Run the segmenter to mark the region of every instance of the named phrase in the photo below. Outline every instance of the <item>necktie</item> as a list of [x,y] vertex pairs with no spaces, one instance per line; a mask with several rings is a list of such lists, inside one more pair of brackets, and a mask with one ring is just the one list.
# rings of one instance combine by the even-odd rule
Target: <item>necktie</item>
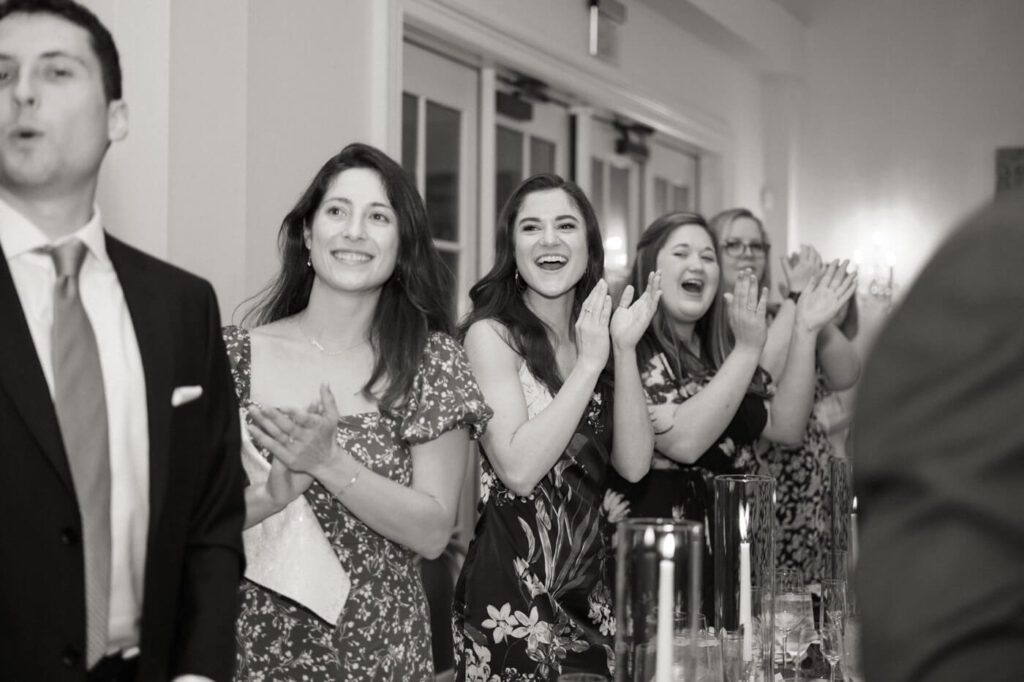
[[111,553],[110,474],[107,418],[103,381],[96,339],[79,295],[79,271],[86,255],[86,245],[78,239],[74,239],[50,250],[56,269],[52,337],[55,408],[69,462],[82,521],[85,562],[87,667],[91,667],[106,654],[109,606]]

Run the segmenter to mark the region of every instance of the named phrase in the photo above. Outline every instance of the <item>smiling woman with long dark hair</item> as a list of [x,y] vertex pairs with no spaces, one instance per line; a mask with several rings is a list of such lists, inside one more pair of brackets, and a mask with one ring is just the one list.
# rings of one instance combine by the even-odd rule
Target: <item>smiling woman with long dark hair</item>
[[[607,582],[609,524],[604,507],[609,464],[628,480],[636,480],[646,472],[653,443],[636,365],[635,346],[657,304],[657,276],[652,274],[644,294],[631,306],[632,287],[614,311],[603,276],[603,249],[597,221],[589,202],[577,186],[551,174],[530,177],[515,190],[501,213],[494,268],[470,291],[474,307],[461,329],[469,359],[494,416],[482,441],[483,461],[481,514],[455,594],[456,679],[484,679],[548,680],[562,672],[583,671],[609,675],[613,626],[611,585]],[[611,354],[615,375],[613,384],[606,366]]]
[[[251,331],[234,327],[224,330],[240,401],[246,406],[247,431],[261,451],[251,457],[265,471],[246,488],[247,528],[261,527],[258,543],[246,543],[251,568],[242,586],[242,612],[237,624],[238,679],[370,680],[377,679],[426,680],[433,676],[426,602],[415,556],[436,557],[444,549],[453,526],[469,436],[480,434],[489,415],[460,346],[453,340],[447,312],[452,280],[432,242],[423,205],[410,179],[394,161],[373,147],[354,143],[328,160],[281,225],[282,270],[246,318],[258,324]],[[329,595],[337,594],[339,580],[324,584],[323,575],[341,575],[330,562],[339,561],[352,584],[343,610]],[[302,531],[309,540],[301,558],[285,556],[284,541]]]

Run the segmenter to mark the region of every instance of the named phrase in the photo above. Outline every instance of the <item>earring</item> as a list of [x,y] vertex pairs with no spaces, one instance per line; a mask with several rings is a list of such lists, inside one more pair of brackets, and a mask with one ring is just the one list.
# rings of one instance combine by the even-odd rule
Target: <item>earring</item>
[[307,266],[308,268],[312,268],[311,256],[307,256]]
[[521,286],[521,279],[519,274],[518,269],[516,269],[514,274],[514,278],[515,284],[517,288]]

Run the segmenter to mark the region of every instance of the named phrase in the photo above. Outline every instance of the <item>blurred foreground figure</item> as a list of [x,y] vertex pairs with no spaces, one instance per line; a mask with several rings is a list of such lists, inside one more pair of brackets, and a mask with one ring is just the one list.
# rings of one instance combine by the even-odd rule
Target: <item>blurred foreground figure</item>
[[10,0],[0,5],[0,482],[0,678],[9,682],[228,681],[234,656],[233,624],[238,607],[236,589],[242,574],[243,471],[239,457],[239,424],[214,293],[209,283],[137,250],[108,234],[95,200],[100,168],[108,148],[129,132],[117,49],[109,32],[87,8],[69,0]]
[[1020,680],[1024,645],[1024,341],[1024,284],[1019,265],[1024,248],[1024,191],[1007,195],[969,220],[939,249],[881,334],[867,366],[857,405],[853,450],[857,492],[861,503],[861,554],[857,574],[863,629],[863,666],[869,682],[909,681]]

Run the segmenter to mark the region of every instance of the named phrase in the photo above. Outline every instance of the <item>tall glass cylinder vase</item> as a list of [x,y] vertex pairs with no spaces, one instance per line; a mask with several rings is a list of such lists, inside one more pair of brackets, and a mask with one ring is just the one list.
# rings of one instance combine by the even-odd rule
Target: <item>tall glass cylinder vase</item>
[[857,603],[853,579],[853,572],[855,568],[859,549],[858,544],[857,500],[853,487],[853,474],[851,462],[844,458],[834,458],[830,461],[829,494],[828,498],[831,515],[831,546],[832,578],[846,582],[846,596],[847,616],[857,616]]
[[846,580],[851,577],[852,568],[855,564],[857,551],[857,535],[856,498],[853,491],[853,481],[851,464],[848,459],[835,457],[830,460],[829,485],[830,489],[828,497],[831,521],[831,546],[832,578]]
[[616,682],[667,682],[696,679],[697,649],[697,629],[702,562],[703,527],[699,522],[651,518],[632,518],[619,523],[617,533],[616,597]]
[[770,476],[728,475],[715,477],[714,526],[715,618],[723,644],[723,656],[727,682],[773,681],[774,577],[775,480]]

